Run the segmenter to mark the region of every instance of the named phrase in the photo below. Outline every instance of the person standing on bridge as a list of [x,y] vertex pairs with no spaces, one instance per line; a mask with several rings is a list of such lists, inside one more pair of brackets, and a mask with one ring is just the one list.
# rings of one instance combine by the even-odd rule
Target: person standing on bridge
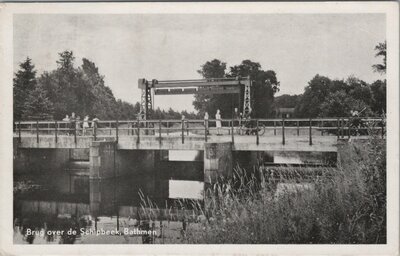
[[215,116],[216,120],[217,135],[221,135],[220,131],[222,126],[221,119],[221,114],[219,109],[218,109]]
[[[237,128],[235,128],[235,129],[238,133],[239,130],[239,126],[240,118],[238,111],[238,108],[234,108],[233,124],[232,125]],[[237,127],[236,126],[237,123]]]
[[76,129],[76,117],[74,112],[72,112],[70,119],[70,130],[72,135],[75,135]]
[[96,115],[94,115],[94,118],[92,120],[92,128],[94,129],[98,127],[98,125],[99,117],[98,119]]
[[83,121],[83,134],[85,137],[86,133],[86,132],[89,127],[89,122],[88,124],[89,118],[89,117],[90,116],[86,115]]
[[69,134],[68,130],[70,118],[69,115],[66,115],[64,119],[61,120],[65,122],[66,122],[64,128],[68,131],[66,133],[68,137],[69,135]]
[[76,118],[76,125],[75,123],[76,127],[76,131],[77,135],[80,135],[81,123],[80,117],[79,114]]
[[204,123],[206,130],[207,135],[209,135],[209,116],[208,112],[205,112],[204,117]]

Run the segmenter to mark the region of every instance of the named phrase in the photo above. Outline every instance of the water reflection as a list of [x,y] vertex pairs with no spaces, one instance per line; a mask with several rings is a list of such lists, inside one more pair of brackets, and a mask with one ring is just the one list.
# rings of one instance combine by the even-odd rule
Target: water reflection
[[[178,212],[172,209],[178,209],[177,198],[189,198],[187,196],[200,199],[203,176],[203,163],[197,159],[202,159],[202,152],[190,152],[186,155],[176,153],[170,160],[168,150],[159,157],[152,167],[127,176],[107,179],[90,179],[88,171],[81,169],[79,173],[63,169],[31,174],[27,171],[24,175],[14,175],[14,208],[14,243],[67,243],[108,243],[121,238],[95,236],[81,236],[81,229],[86,230],[112,229],[123,230],[123,226],[154,229],[146,220],[147,216],[141,209],[143,200],[140,195],[141,194],[152,203],[151,207],[169,209],[171,216],[178,216]],[[139,243],[153,241],[148,237],[141,236],[137,238],[122,238],[127,239],[132,243]],[[163,224],[155,223],[159,230],[163,230]],[[183,189],[181,184],[188,184],[188,182],[192,185]],[[167,155],[168,159],[162,158]]]
[[[202,151],[160,151],[157,160],[147,168],[127,176],[108,179],[90,179],[88,171],[82,169],[78,172],[74,172],[63,169],[40,173],[21,175],[14,175],[14,243],[112,243],[124,241],[131,243],[141,243],[155,241],[151,237],[109,236],[105,238],[94,236],[81,236],[81,230],[92,230],[104,229],[109,230],[131,228],[156,229],[159,234],[165,232],[165,226],[162,222],[166,214],[162,212],[152,212],[153,216],[159,216],[158,221],[149,222],[146,213],[142,210],[143,196],[150,203],[146,206],[168,210],[168,216],[176,216],[177,221],[179,215],[177,199],[190,198],[199,200],[203,199],[204,178],[202,161],[204,156]],[[323,157],[318,155],[307,155],[286,153],[282,154],[262,152],[236,152],[234,156],[236,163],[251,170],[255,164],[272,162],[276,164],[282,162],[298,163],[321,162],[336,156]],[[182,229],[181,224],[168,221],[169,227],[178,231]],[[55,233],[48,231],[60,231]],[[177,238],[175,234],[170,236]]]

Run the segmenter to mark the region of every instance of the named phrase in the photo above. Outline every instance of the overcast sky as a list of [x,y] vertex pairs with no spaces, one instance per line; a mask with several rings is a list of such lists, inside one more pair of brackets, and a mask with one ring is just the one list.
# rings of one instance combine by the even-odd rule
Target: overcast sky
[[[309,80],[317,74],[325,75],[331,78],[345,78],[352,74],[368,82],[383,78],[378,74],[372,72],[371,65],[382,61],[374,57],[374,45],[385,40],[385,14],[379,14],[224,14],[125,14],[63,15],[57,14],[37,15],[19,14],[14,16],[14,70],[18,70],[18,64],[28,56],[32,59],[39,73],[56,68],[57,53],[67,50],[72,50],[76,58],[76,66],[81,65],[83,57],[90,59],[98,66],[101,74],[105,76],[106,85],[110,87],[117,98],[133,103],[140,100],[140,93],[136,82],[140,78],[164,80],[169,79],[186,79],[201,78],[196,71],[207,61],[217,58],[227,63],[228,67],[247,59],[260,63],[265,70],[271,69],[275,71],[281,84],[281,92],[277,95],[302,93]],[[191,95],[183,96],[155,96],[155,107],[193,110]]]

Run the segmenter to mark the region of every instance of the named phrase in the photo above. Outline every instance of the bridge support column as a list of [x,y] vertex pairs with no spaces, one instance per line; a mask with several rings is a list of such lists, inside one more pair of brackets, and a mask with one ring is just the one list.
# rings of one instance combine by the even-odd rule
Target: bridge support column
[[95,141],[91,143],[90,150],[90,179],[98,179],[115,177],[116,171],[115,165],[116,143],[108,141]]
[[90,182],[90,210],[91,214],[95,217],[101,212],[102,204],[102,199],[101,192],[100,188],[101,180],[105,178],[111,178],[116,176],[115,156],[116,154],[116,143],[108,141],[93,141],[90,146],[89,159],[90,157],[90,170],[89,174]]
[[232,171],[233,165],[232,142],[224,142],[222,143],[205,143],[204,156],[204,182],[209,185],[214,183],[220,178],[228,178],[232,177],[233,169]]

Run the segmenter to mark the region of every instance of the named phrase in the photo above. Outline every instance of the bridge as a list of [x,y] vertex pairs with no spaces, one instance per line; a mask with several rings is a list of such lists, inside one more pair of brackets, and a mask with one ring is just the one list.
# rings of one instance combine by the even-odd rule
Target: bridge
[[351,120],[347,118],[319,118],[317,119],[253,119],[243,120],[221,119],[222,127],[219,129],[213,126],[217,120],[136,120],[88,121],[89,128],[83,128],[83,122],[49,121],[20,121],[14,123],[14,138],[19,148],[89,148],[92,141],[116,141],[117,149],[170,150],[204,150],[204,143],[212,143],[231,142],[234,151],[258,151],[262,150],[279,151],[313,151],[330,152],[334,151],[338,140],[367,134],[373,131],[384,134],[383,120],[379,118],[365,118],[361,119],[366,126],[355,128],[351,126]]
[[[354,136],[360,137],[373,133],[380,133],[383,137],[385,132],[384,121],[380,118],[362,118],[363,127],[352,127],[350,118],[318,118],[314,119],[248,119],[244,120],[222,119],[222,128],[215,128],[216,120],[134,120],[88,121],[89,128],[83,128],[83,122],[47,121],[20,121],[14,123],[14,149],[21,149],[90,149],[91,177],[108,177],[116,174],[107,170],[115,169],[107,159],[118,159],[121,163],[138,164],[117,155],[124,151],[142,152],[165,150],[195,150],[204,151],[204,169],[212,172],[212,180],[220,174],[231,173],[234,152],[252,151],[257,152],[337,152],[339,141],[348,139]],[[105,162],[93,165],[96,160]]]
[[89,179],[90,211],[96,217],[105,209],[110,190],[105,188],[108,178],[127,175],[140,176],[145,174],[152,178],[144,185],[151,191],[162,191],[170,185],[160,177],[165,174],[162,166],[168,166],[169,162],[163,162],[163,153],[170,150],[195,150],[201,152],[200,157],[201,165],[190,163],[183,168],[185,180],[203,181],[205,186],[214,183],[221,177],[231,177],[235,164],[246,164],[251,168],[257,163],[260,152],[316,152],[329,153],[340,154],[340,144],[355,136],[360,137],[375,133],[383,137],[385,133],[384,119],[376,118],[363,119],[364,127],[354,128],[349,118],[327,118],[323,119],[281,119],[221,120],[223,126],[218,130],[215,126],[216,120],[120,120],[89,122],[90,127],[83,129],[83,122],[47,121],[19,121],[14,123],[14,172],[38,170],[55,176],[55,180],[65,174],[69,176],[69,191],[75,191],[75,180]]

